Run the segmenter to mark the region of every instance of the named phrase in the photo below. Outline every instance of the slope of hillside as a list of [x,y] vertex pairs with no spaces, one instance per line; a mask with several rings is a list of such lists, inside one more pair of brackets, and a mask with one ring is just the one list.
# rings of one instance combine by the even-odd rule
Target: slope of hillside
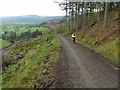
[[[118,13],[119,12],[114,11],[113,12],[109,12],[108,14],[108,18],[107,16],[108,20],[107,27],[105,28],[103,28],[103,18],[105,17],[101,16],[100,19],[100,20],[98,23],[96,20],[97,23],[91,27],[89,27],[84,33],[84,29],[80,29],[76,32],[76,36],[77,42],[82,44],[90,48],[94,51],[100,54],[105,57],[112,63],[113,63],[113,64],[118,66],[118,53],[119,43],[118,38],[119,24],[118,26],[120,19]],[[71,33],[68,31],[67,30],[64,34],[65,36],[69,36],[70,40],[71,38]],[[91,24],[92,26],[92,23]],[[74,30],[73,31],[74,33]]]
[[10,51],[7,57],[3,58],[2,65],[3,70],[2,79],[3,82],[2,83],[3,88],[39,88],[54,87],[51,85],[55,82],[54,75],[54,68],[53,70],[54,64],[58,58],[59,52],[59,47],[60,45],[59,40],[56,36],[52,34],[53,35],[47,35],[49,38],[48,42],[46,39],[46,36],[42,36],[42,38],[41,39],[37,38],[37,37],[33,39],[33,38],[27,41],[21,41],[17,42],[15,47]]

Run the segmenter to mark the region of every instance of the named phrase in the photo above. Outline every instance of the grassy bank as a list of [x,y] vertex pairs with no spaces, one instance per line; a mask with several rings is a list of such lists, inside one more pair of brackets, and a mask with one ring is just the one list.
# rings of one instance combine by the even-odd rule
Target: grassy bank
[[34,88],[32,87],[36,86],[40,88],[45,87],[50,83],[53,83],[54,81],[54,75],[53,70],[54,72],[54,64],[58,58],[59,56],[59,51],[60,43],[58,38],[54,35],[47,35],[48,39],[48,41],[47,42],[46,37],[44,34],[41,39],[35,38],[28,41],[21,41],[17,43],[16,42],[16,47],[10,52],[9,56],[3,59],[3,62],[10,62],[15,63],[10,65],[9,66],[5,71],[3,74],[3,84],[2,82],[3,88]]
[[[117,36],[111,37],[111,36],[106,38],[104,41],[104,39],[102,40],[96,36],[97,37],[94,37],[90,36],[87,32],[86,35],[83,39],[80,35],[80,32],[75,33],[77,34],[76,38],[76,42],[81,44],[87,47],[97,53],[108,59],[110,63],[114,64],[114,65],[118,66],[118,54],[119,44]],[[71,35],[72,34],[67,33],[63,34],[70,39],[72,40]],[[117,33],[116,31],[115,33]]]
[[109,59],[110,61],[111,62],[116,65],[118,65],[118,41],[116,38],[116,40],[106,43],[95,48],[95,50],[96,52],[101,54],[105,57]]
[[1,39],[0,40],[0,49],[2,49],[12,44],[12,43],[9,42],[5,40]]

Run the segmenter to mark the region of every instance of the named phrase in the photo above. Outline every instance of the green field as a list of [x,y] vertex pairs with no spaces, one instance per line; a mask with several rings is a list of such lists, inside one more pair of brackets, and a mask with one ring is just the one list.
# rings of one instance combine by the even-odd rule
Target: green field
[[2,49],[10,45],[11,43],[5,40],[1,39],[0,40],[0,49]]
[[22,26],[10,25],[4,25],[2,26],[0,26],[1,27],[2,27],[2,32],[6,32],[7,31],[8,32],[13,31],[17,33],[17,35],[19,35],[24,32],[28,31],[32,32],[38,30],[39,31],[43,31],[44,33],[49,31],[49,29],[44,27],[34,26],[25,26],[27,25]]
[[[0,38],[4,38],[4,40],[0,39],[0,44],[1,42],[0,49],[1,49],[6,47],[10,45],[11,43],[10,42],[14,43],[12,41],[14,40],[15,43],[17,41],[14,39],[18,39],[17,37],[21,37],[19,36],[23,33],[28,32],[34,33],[36,31],[41,31],[43,35],[44,34],[48,34],[50,31],[48,28],[39,26],[40,25],[3,25],[1,26],[0,27],[1,29],[2,27],[2,31],[0,33],[2,33],[2,37]],[[19,39],[20,40],[20,38]]]

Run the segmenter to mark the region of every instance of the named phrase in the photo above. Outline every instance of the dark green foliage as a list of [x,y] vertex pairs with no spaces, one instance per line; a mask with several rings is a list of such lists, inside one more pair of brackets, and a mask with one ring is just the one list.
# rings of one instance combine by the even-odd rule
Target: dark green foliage
[[14,43],[15,40],[16,42],[16,36],[17,38],[16,32],[12,31],[8,32],[7,31],[2,35],[2,39],[9,41],[9,42]]
[[23,25],[19,24],[21,25],[3,25],[2,28],[2,34],[0,38],[3,38],[1,39],[6,40],[12,43],[14,43],[14,42],[19,40],[22,39],[27,39],[27,40],[31,38],[38,37],[36,36],[41,36],[43,31],[43,33],[45,33],[49,31],[50,30],[46,27],[45,29],[45,27],[41,27],[41,24],[31,25],[29,25],[25,24],[27,25]]
[[18,36],[18,40],[21,39],[28,39],[33,38],[39,36],[43,35],[42,34],[42,32],[37,30],[33,32],[31,32],[27,31],[20,34],[22,35]]
[[42,32],[38,30],[34,31],[32,34],[32,38],[34,38],[34,37],[42,35]]
[[2,35],[2,39],[6,40],[12,43],[13,43],[17,40],[23,39],[24,38],[29,39],[30,38],[34,38],[34,37],[42,35],[42,32],[37,30],[33,32],[31,32],[27,31],[20,34],[22,35],[18,36],[17,37],[16,32],[12,31],[8,32],[6,32]]

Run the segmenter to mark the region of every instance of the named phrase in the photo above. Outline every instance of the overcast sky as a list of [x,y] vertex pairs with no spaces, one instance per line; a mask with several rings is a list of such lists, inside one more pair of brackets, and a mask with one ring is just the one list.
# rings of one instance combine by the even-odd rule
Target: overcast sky
[[[0,0],[0,16],[14,16],[29,15],[34,15],[49,16],[59,16],[64,15],[64,13],[59,6],[59,5],[53,2],[54,0],[4,0]],[[61,1],[59,0],[55,0],[56,1]]]

